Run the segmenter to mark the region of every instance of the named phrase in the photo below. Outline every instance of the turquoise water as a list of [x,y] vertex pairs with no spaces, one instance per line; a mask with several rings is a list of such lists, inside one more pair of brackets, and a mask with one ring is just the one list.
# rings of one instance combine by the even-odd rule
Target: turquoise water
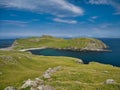
[[98,62],[106,64],[110,64],[115,66],[119,66],[120,68],[120,39],[100,39],[107,44],[107,46],[108,44],[110,48],[109,49],[113,51],[111,52],[84,52],[68,51],[64,50],[48,49],[36,50],[32,50],[30,51],[34,54],[40,55],[51,56],[66,56],[78,58],[82,59],[86,64],[92,61]]
[[[113,51],[111,52],[82,52],[70,51],[60,50],[50,49],[34,50],[30,51],[34,54],[40,55],[51,56],[66,56],[79,58],[83,59],[84,63],[86,63],[86,64],[92,61],[98,62],[106,64],[110,64],[115,66],[119,66],[120,68],[120,39],[100,39],[107,44],[107,46],[108,44],[110,48],[109,49]],[[0,48],[3,48],[11,46],[14,41],[14,39],[0,39]]]

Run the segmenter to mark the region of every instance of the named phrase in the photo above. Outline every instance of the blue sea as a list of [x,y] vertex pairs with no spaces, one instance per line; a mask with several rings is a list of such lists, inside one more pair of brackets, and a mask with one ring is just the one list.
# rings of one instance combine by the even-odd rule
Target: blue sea
[[[50,49],[34,50],[30,51],[34,54],[40,55],[51,56],[66,56],[78,58],[82,59],[86,64],[92,61],[98,62],[106,64],[111,64],[111,65],[120,67],[120,38],[108,38],[110,39],[106,38],[98,38],[108,45],[110,50],[112,50],[112,52],[80,52],[72,51],[60,50]],[[14,41],[14,39],[1,39],[0,42],[0,48],[3,48],[11,46],[11,45]]]
[[0,48],[4,48],[9,47],[11,46],[15,39],[0,39]]

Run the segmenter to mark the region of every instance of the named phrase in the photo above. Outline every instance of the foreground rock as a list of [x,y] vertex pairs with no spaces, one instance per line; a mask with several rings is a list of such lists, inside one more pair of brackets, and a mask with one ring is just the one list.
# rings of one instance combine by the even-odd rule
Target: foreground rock
[[[55,88],[51,86],[47,85],[45,85],[44,80],[43,80],[39,78],[35,78],[34,80],[29,79],[23,82],[25,83],[20,87],[19,86],[19,90],[25,89],[28,88],[30,88],[30,90],[55,90]],[[61,66],[56,67],[47,69],[43,75],[41,76],[46,79],[52,78],[51,77],[51,75],[56,72],[60,70],[61,70]],[[17,88],[10,86],[9,86],[4,89],[5,90],[18,90]]]
[[26,81],[25,82],[21,87],[21,89],[23,89],[29,87],[38,87],[39,85],[43,85],[44,83],[44,81],[38,78],[34,79],[36,80],[31,80],[29,79]]
[[9,86],[4,89],[5,90],[17,90],[15,87]]
[[37,87],[37,89],[33,88],[30,89],[32,90],[55,90],[55,88],[51,86],[47,85],[44,86],[44,85]]
[[24,89],[30,87],[30,90],[55,90],[55,88],[51,86],[47,85],[44,85],[44,81],[38,78],[37,78],[33,81],[29,79],[24,83],[20,89]]
[[77,59],[76,62],[79,64],[84,64],[84,63],[81,59]]
[[105,82],[105,84],[115,84],[116,82],[112,79],[107,79]]
[[56,72],[60,70],[61,70],[61,66],[59,66],[52,69],[52,68],[47,69],[43,75],[43,78],[47,79],[51,78],[51,75]]

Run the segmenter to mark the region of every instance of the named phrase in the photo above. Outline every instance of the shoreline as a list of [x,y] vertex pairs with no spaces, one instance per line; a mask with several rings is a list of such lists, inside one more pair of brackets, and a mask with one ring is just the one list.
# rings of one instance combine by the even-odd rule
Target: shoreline
[[61,48],[52,48],[46,47],[43,47],[39,48],[31,48],[18,50],[23,52],[33,50],[48,49],[52,49],[61,50],[74,51],[87,52],[112,52],[112,50],[99,49],[92,49],[94,50],[90,49],[73,49]]
[[33,50],[45,49],[48,49],[46,47],[42,47],[40,48],[32,48],[24,49],[18,50],[24,52],[26,51]]
[[[41,47],[37,48],[29,48],[18,50],[19,51],[23,52],[31,50],[35,50],[44,49],[51,49],[62,50],[73,51],[86,52],[112,52],[112,50],[102,49],[83,49],[85,48],[81,49],[77,49],[67,48],[56,48],[44,47]],[[7,51],[14,50],[13,47],[14,49],[14,45],[13,43],[10,47],[2,48],[0,50],[3,51]]]
[[13,50],[14,46],[14,44],[11,45],[11,46],[4,48],[0,48],[1,51],[8,51]]

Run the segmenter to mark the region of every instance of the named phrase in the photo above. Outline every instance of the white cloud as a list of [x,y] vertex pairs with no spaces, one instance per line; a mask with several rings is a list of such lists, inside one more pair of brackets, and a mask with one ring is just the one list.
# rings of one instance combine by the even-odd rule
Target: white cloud
[[91,17],[91,19],[97,19],[98,17],[99,16],[95,16]]
[[1,6],[3,7],[10,8],[21,9],[28,10],[33,12],[42,13],[47,13],[58,16],[62,17],[69,16],[76,16],[83,15],[84,12],[82,8],[79,7],[74,5],[74,4],[67,2],[69,1],[63,0],[1,0],[0,3]]
[[107,28],[112,26],[114,24],[108,23],[103,23],[105,24],[102,24],[101,23],[100,28]]
[[94,23],[95,23],[95,20],[99,17],[97,16],[93,16],[89,18],[88,21]]
[[87,20],[90,22],[95,23],[95,20],[94,20],[90,18],[90,19]]
[[120,2],[112,2],[112,6],[116,9],[116,12],[113,14],[117,15],[120,15]]
[[113,14],[117,14],[115,15],[120,14],[120,1],[118,0],[89,0],[88,2],[89,4],[102,5],[110,5],[116,9],[116,12]]
[[78,21],[72,20],[66,20],[58,18],[54,18],[53,21],[63,23],[72,24],[76,24],[77,22]]
[[112,0],[89,0],[89,3],[92,4],[110,4],[110,1]]
[[16,26],[23,27],[27,26],[28,22],[15,20],[0,20],[0,24],[3,25],[7,25],[5,24],[10,25]]

